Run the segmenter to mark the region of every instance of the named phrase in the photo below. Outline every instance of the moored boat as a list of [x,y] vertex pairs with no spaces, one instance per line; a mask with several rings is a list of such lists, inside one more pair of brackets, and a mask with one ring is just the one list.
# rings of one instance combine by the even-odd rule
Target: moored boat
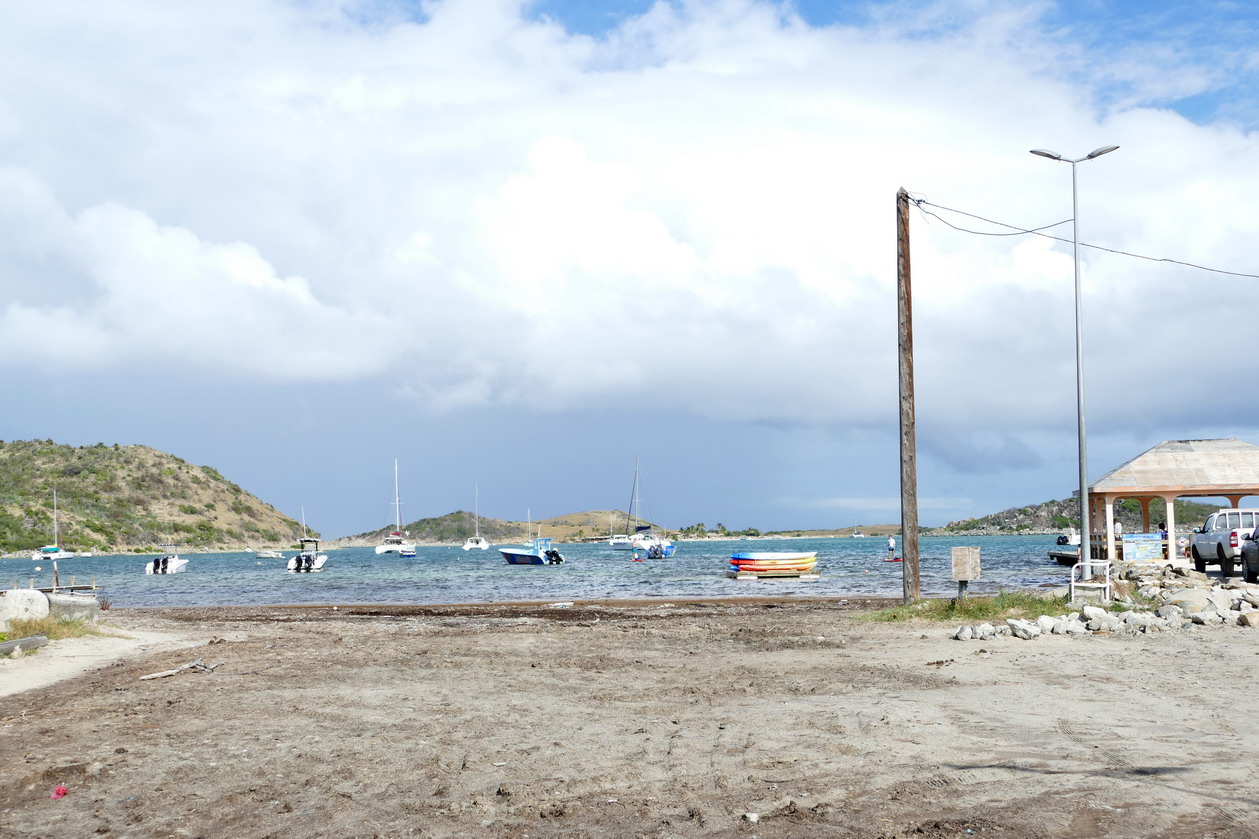
[[414,543],[404,537],[401,526],[401,507],[398,478],[398,463],[395,459],[395,499],[393,505],[395,512],[395,530],[385,537],[375,550],[377,555],[393,553],[411,557],[416,556]]
[[633,550],[636,559],[639,553],[645,554],[647,558],[663,558],[672,557],[676,551],[676,546],[663,534],[655,530],[653,525],[649,522],[645,524],[640,523],[639,511],[641,506],[640,491],[641,483],[639,463],[636,457],[635,471],[630,502],[626,517],[626,533],[611,535],[607,544],[614,550]]
[[145,570],[145,575],[162,574],[171,574],[185,571],[189,561],[172,552],[163,554],[146,563]]
[[479,533],[479,485],[474,488],[474,520],[475,534],[467,538],[461,548],[465,551],[476,549],[485,550],[490,547],[490,542]]
[[565,561],[563,556],[552,546],[552,537],[539,537],[529,541],[526,545],[520,547],[504,548],[499,549],[505,560],[508,564],[523,565],[532,565],[561,564]]
[[295,573],[305,573],[322,571],[328,559],[328,555],[319,553],[319,540],[312,537],[307,537],[300,540],[300,549],[298,554],[288,560],[287,571]]
[[53,509],[54,539],[52,544],[43,546],[37,551],[32,552],[32,560],[38,561],[45,560],[50,561],[75,557],[75,552],[67,551],[60,546],[59,529],[59,517],[57,497],[57,492],[54,487],[52,491],[53,499]]

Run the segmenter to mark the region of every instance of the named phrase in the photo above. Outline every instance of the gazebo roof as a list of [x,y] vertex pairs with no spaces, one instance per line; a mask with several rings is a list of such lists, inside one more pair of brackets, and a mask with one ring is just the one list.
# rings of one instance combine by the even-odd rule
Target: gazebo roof
[[1237,439],[1222,439],[1165,441],[1112,470],[1090,484],[1090,492],[1105,494],[1113,497],[1146,495],[1174,491],[1179,495],[1206,496],[1242,493],[1259,495],[1259,447]]

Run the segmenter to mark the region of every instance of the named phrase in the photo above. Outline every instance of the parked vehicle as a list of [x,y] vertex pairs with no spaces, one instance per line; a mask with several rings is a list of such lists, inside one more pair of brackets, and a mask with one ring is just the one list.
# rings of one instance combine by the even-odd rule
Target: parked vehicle
[[1195,569],[1204,573],[1208,564],[1218,564],[1224,577],[1231,576],[1237,562],[1242,559],[1242,549],[1247,537],[1252,535],[1259,523],[1259,509],[1222,509],[1209,516],[1203,526],[1194,530],[1191,553]]
[[1243,577],[1247,583],[1259,583],[1259,532],[1254,532],[1243,539],[1242,546],[1241,560]]

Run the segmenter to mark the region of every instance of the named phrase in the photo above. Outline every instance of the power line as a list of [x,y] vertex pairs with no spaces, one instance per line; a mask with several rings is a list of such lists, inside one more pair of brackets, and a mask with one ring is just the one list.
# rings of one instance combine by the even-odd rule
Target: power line
[[[1027,229],[997,221],[963,211],[934,204],[922,198],[909,198],[922,214],[935,218],[951,228],[966,233],[976,235],[1001,237],[1031,234],[1069,244],[1074,241],[1040,232],[1070,222],[1070,219],[1033,229]],[[1115,254],[1150,261],[1174,264],[1199,270],[1232,276],[1259,279],[1259,274],[1236,272],[1213,268],[1173,259],[1152,257],[1081,242],[1080,246]],[[964,216],[1011,230],[1009,233],[972,230],[956,225],[924,207],[933,207],[939,210]]]

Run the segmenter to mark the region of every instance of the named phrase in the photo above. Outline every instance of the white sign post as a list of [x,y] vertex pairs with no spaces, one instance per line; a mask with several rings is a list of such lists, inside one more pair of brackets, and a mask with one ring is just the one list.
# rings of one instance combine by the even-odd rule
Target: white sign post
[[952,548],[952,572],[953,578],[958,584],[957,600],[964,599],[969,582],[981,578],[980,551],[979,546],[959,546]]

